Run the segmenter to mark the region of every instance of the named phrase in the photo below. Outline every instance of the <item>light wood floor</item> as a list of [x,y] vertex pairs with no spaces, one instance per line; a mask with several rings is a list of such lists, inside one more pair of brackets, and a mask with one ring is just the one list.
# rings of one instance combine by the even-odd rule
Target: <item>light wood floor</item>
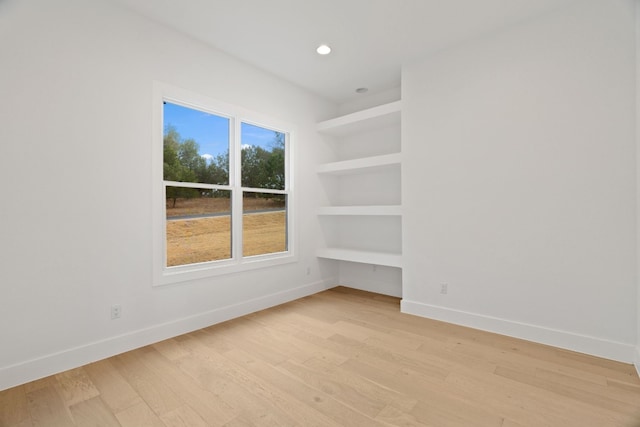
[[399,299],[340,288],[335,289],[24,385],[0,393],[0,426],[129,426],[136,427],[153,426],[306,426],[533,426],[640,426],[640,382],[632,366],[399,313]]

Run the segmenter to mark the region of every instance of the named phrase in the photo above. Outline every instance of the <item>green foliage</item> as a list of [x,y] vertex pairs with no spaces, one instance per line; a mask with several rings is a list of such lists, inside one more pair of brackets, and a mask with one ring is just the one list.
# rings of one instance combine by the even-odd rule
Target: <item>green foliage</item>
[[274,139],[272,145],[271,151],[266,150],[258,146],[243,147],[241,155],[241,166],[242,184],[244,187],[285,190],[285,145],[284,134],[279,132],[274,132]]
[[228,174],[229,167],[228,154],[220,154],[207,165],[207,160],[200,156],[198,143],[192,139],[183,140],[174,127],[169,126],[165,129],[164,142],[164,180],[183,182],[193,182],[225,185],[229,183]]
[[218,184],[229,184],[229,156],[228,152],[224,154],[218,154],[207,167],[206,176],[210,177],[208,182]]
[[[167,125],[164,136],[164,181],[189,182],[224,185],[229,185],[229,153],[219,154],[213,159],[209,161],[200,156],[198,143],[192,139],[183,140],[175,128]],[[285,190],[285,142],[283,133],[275,132],[271,152],[259,146],[244,147],[241,152],[241,166],[242,186],[254,188]],[[168,200],[172,199],[175,207],[176,199],[198,197],[201,193],[196,189],[173,187],[168,187],[166,196]],[[217,193],[228,197],[229,192],[213,192],[215,198]],[[260,195],[265,198],[271,195]]]

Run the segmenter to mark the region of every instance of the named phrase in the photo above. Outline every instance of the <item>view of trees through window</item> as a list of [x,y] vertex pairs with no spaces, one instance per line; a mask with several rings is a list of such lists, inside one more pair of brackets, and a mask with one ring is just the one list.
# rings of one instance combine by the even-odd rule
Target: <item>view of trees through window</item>
[[[242,241],[242,257],[282,252],[287,251],[286,166],[286,134],[248,123],[241,123],[239,137],[230,138],[233,119],[168,102],[164,102],[163,174],[166,196],[166,249],[167,267],[228,259],[233,256],[233,245]],[[240,213],[233,213],[233,197],[240,197],[242,201],[242,236],[234,236],[232,223],[240,219]],[[230,167],[230,151],[240,148],[235,167]],[[239,169],[241,182],[235,183],[232,174]]]

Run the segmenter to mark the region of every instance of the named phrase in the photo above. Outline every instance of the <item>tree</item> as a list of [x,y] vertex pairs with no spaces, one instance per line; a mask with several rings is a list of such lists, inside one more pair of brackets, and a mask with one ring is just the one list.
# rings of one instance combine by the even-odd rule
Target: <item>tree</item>
[[[271,152],[259,146],[247,146],[242,149],[241,158],[242,185],[246,187],[284,190],[285,186],[285,133],[274,132],[274,138],[271,144]],[[264,197],[270,197],[265,194]]]
[[211,162],[207,167],[207,183],[214,184],[218,184],[225,185],[229,183],[229,153],[228,151],[224,154],[218,154]]
[[[163,149],[164,154],[163,169],[163,179],[167,181],[186,182],[194,182],[197,174],[181,161],[184,154],[182,147],[181,137],[174,127],[168,126],[165,131]],[[175,207],[178,198],[187,198],[196,197],[198,193],[196,189],[175,187],[167,187],[166,192],[166,198],[172,200],[172,207]],[[197,151],[197,142],[196,144],[196,153]]]
[[280,132],[274,131],[274,139],[271,146],[271,152],[264,166],[265,170],[266,181],[264,182],[265,188],[273,189],[284,190],[285,186],[285,134]]
[[207,182],[207,166],[206,161],[199,153],[199,145],[194,139],[188,139],[183,141],[179,144],[178,155],[180,163],[184,168],[192,172],[193,178],[191,181],[203,182]]
[[265,188],[265,182],[267,181],[266,168],[265,166],[270,154],[269,152],[258,146],[248,146],[242,148],[241,157],[241,164],[242,186],[254,188]]

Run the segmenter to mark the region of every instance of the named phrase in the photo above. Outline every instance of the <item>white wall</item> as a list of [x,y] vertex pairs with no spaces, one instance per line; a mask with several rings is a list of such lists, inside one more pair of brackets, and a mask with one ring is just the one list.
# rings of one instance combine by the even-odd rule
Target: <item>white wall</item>
[[[634,128],[635,78],[633,1],[629,0],[597,1],[576,2],[573,6],[440,53],[404,67],[402,79],[403,119],[403,250],[405,262],[403,273],[403,310],[423,315],[629,362],[633,360],[636,332],[636,174]],[[439,294],[441,283],[449,283],[448,295]]]
[[[335,114],[338,107],[177,33],[150,22],[110,2],[76,0],[23,2],[11,0],[0,2],[0,173],[3,201],[0,211],[0,389],[36,378],[247,312],[317,291],[335,283],[337,263],[318,263],[314,250],[323,237],[315,214],[318,206],[328,204],[317,176],[304,173],[333,155],[315,132],[315,122]],[[154,79],[296,124],[295,158],[297,165],[299,263],[152,289],[151,168],[151,98]],[[110,321],[110,305],[122,304],[122,319]]]
[[367,94],[360,94],[355,98],[339,105],[339,114],[344,115],[370,108],[380,105],[390,103],[401,99],[401,87],[398,87],[390,89],[384,91]]
[[635,4],[636,30],[636,123],[636,174],[637,178],[636,185],[636,228],[637,238],[636,243],[637,281],[638,285],[637,292],[637,308],[636,313],[638,325],[637,328],[637,336],[635,354],[635,367],[640,376],[640,167],[637,165],[640,165],[640,0],[636,0]]

